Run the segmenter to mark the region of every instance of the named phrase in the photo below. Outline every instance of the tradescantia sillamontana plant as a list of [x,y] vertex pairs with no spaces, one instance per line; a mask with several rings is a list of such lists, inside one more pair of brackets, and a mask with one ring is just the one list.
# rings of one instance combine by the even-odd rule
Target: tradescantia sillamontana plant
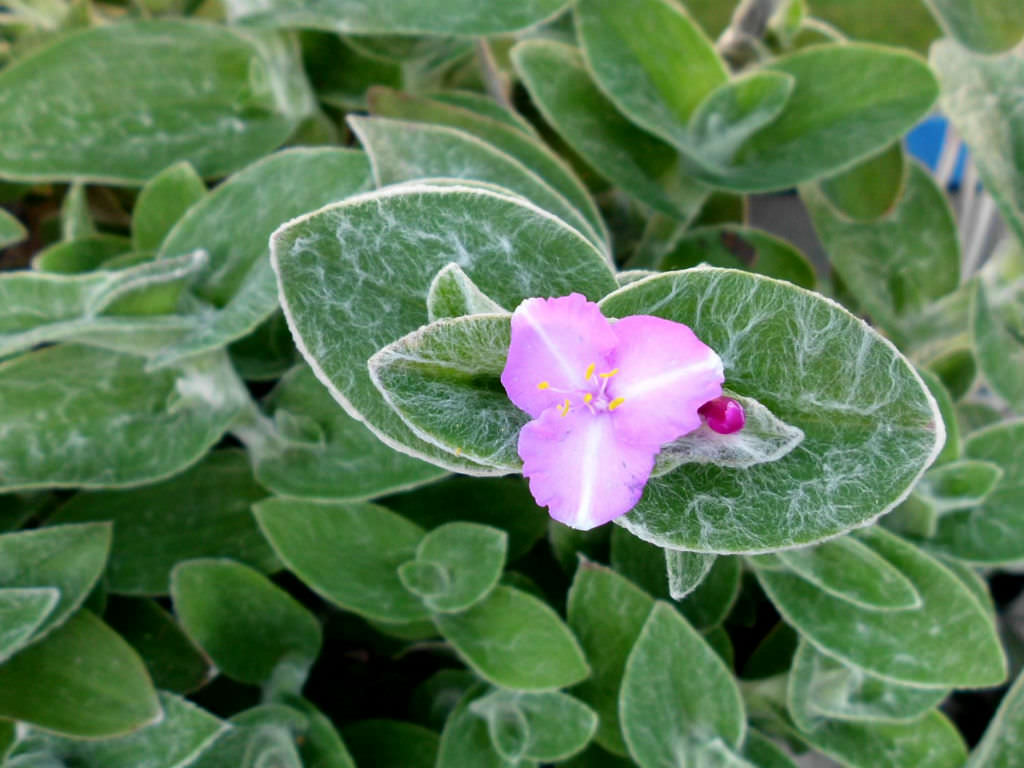
[[[1024,125],[1017,98],[1024,84],[1024,6],[1017,0],[925,1],[942,31],[926,59],[907,50],[847,39],[802,0],[744,1],[716,43],[701,26],[701,5],[667,0],[350,0],[116,4],[54,1],[0,7],[0,593],[0,768],[532,768],[536,765],[779,768],[820,760],[858,768],[1007,768],[1024,765],[1021,566],[1024,553]],[[905,134],[938,109],[970,149],[955,219],[945,182],[906,151]],[[794,243],[804,209],[821,244],[810,259]],[[995,239],[971,217],[977,199],[1002,218]],[[791,211],[765,228],[750,223],[769,202]]]

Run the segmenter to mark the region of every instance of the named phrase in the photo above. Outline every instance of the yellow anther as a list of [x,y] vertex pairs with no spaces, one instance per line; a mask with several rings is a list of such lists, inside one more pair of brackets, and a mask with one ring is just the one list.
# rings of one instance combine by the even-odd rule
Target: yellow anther
[[456,447],[455,451],[455,455],[457,456],[461,456],[462,455],[462,451],[461,447]]
[[567,397],[562,406],[560,406],[561,413],[562,417],[566,417],[570,409],[570,401]]
[[585,404],[589,404],[593,399],[593,395],[590,393],[586,393],[583,398],[583,400]]
[[540,390],[545,390],[549,389],[550,385],[551,384],[547,381],[542,381],[536,386]]
[[608,372],[599,374],[601,378],[606,378],[604,379],[610,378],[617,374],[619,371],[618,367]]
[[587,368],[585,374],[585,380],[589,380],[593,376],[596,366],[593,362]]
[[626,398],[620,397],[614,399],[609,403],[608,408],[609,411],[613,411],[623,404]]

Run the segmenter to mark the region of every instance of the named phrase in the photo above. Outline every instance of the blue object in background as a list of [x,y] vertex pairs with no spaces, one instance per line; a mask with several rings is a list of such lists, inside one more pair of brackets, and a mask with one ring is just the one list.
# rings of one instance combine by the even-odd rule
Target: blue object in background
[[[921,122],[910,131],[906,138],[906,147],[909,153],[925,163],[933,173],[936,171],[948,128],[948,120],[940,115],[934,115]],[[957,157],[954,170],[949,185],[951,189],[958,188],[962,181],[967,155],[966,146],[961,145]]]

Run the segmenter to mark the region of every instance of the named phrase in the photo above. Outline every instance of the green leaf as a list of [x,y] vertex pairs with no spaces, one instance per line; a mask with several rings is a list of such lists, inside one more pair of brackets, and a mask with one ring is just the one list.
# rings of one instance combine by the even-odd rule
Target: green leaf
[[985,189],[996,201],[1010,230],[1024,243],[1024,179],[1018,165],[1024,143],[1024,115],[1020,114],[1016,86],[1024,75],[1024,53],[1012,51],[996,56],[984,56],[972,53],[951,39],[937,41],[931,48],[929,60],[941,83],[940,106],[969,148]]
[[520,43],[512,50],[512,59],[524,84],[544,118],[581,157],[602,176],[634,197],[668,216],[688,220],[697,214],[707,194],[705,187],[684,179],[680,171],[680,157],[674,148],[642,130],[625,118],[591,80],[578,51],[570,46],[547,40],[534,39]]
[[641,538],[663,547],[720,553],[760,551],[816,542],[865,524],[899,504],[942,447],[945,434],[936,404],[912,367],[886,340],[834,303],[785,283],[735,271],[707,268],[654,276],[622,288],[601,302],[602,311],[610,318],[649,313],[688,325],[723,358],[728,388],[756,399],[787,424],[805,432],[803,442],[779,460],[740,469],[689,464],[648,482],[639,505],[617,522]]
[[[538,132],[529,121],[512,108],[508,108],[500,104],[489,95],[467,90],[440,90],[429,93],[429,97],[433,100],[472,112],[479,116],[486,117],[517,129],[530,136],[539,136]],[[374,94],[368,94],[372,105],[374,101]],[[430,119],[429,122],[445,122],[442,120]]]
[[303,768],[356,768],[356,764],[330,719],[305,699],[297,696],[285,696],[284,700],[288,706],[301,711],[307,719],[308,726],[299,743],[299,750]]
[[946,689],[930,689],[902,686],[870,675],[860,668],[847,665],[814,649],[812,645],[803,640],[798,647],[788,679],[787,704],[794,721],[802,731],[812,731],[825,720],[889,722],[914,722],[937,706],[950,692]]
[[[543,762],[561,762],[583,750],[592,738],[598,725],[598,717],[590,708],[573,697],[561,692],[526,693],[506,690],[496,690],[470,703],[470,711],[486,720],[492,743],[500,754],[512,763],[524,758]],[[522,738],[510,743],[505,739],[505,724],[511,718],[516,721],[520,718],[525,727]]]
[[[61,596],[60,590],[53,587],[38,587],[16,588],[0,587],[0,660],[6,659],[29,643],[38,633],[40,628],[56,607]],[[0,548],[4,544],[0,538]]]
[[964,455],[968,459],[992,464],[1002,469],[1002,479],[977,507],[949,512],[939,518],[936,532],[925,544],[929,549],[968,563],[992,567],[1024,561],[1024,528],[1021,521],[1024,514],[1024,485],[1021,480],[1024,475],[1024,421],[1017,420],[995,424],[972,434],[965,441]]
[[511,32],[539,24],[556,15],[565,5],[565,0],[524,0],[513,4],[493,6],[473,0],[448,0],[444,3],[424,4],[415,0],[399,0],[383,6],[373,0],[321,0],[313,5],[297,0],[272,0],[268,2],[253,0],[229,0],[226,5],[231,20],[244,20],[247,25],[264,26],[315,28],[351,35],[437,35],[482,36]]
[[76,274],[100,269],[112,259],[130,253],[132,248],[131,240],[120,235],[97,234],[75,240],[59,242],[39,251],[32,259],[32,268],[39,271],[67,274]]
[[303,364],[284,375],[264,404],[271,421],[254,421],[249,427],[237,422],[233,429],[246,445],[254,464],[256,477],[260,484],[277,494],[291,497],[348,500],[361,500],[415,487],[443,476],[443,470],[394,450],[383,443],[338,404],[309,367]]
[[384,503],[404,517],[426,529],[430,529],[454,520],[475,522],[505,530],[508,535],[508,561],[512,562],[527,553],[548,529],[549,515],[535,504],[524,477],[472,478],[455,476],[408,493],[389,498]]
[[184,470],[207,452],[218,441],[249,397],[223,356],[197,358],[189,364],[146,374],[141,358],[75,345],[61,345],[22,355],[0,366],[0,428],[9,444],[19,449],[6,451],[0,466],[0,490],[40,487],[120,487],[155,482]]
[[206,186],[191,164],[183,160],[165,169],[146,182],[139,195],[132,213],[132,244],[135,251],[156,251],[168,233],[185,212],[206,194]]
[[381,349],[368,362],[370,378],[387,402],[419,438],[455,455],[506,472],[518,470],[522,465],[517,448],[518,434],[530,417],[512,404],[500,382],[510,342],[510,314],[474,315],[438,320]]
[[709,39],[681,6],[669,0],[636,0],[628,4],[607,0],[582,0],[576,4],[577,28],[587,62],[599,86],[621,112],[643,128],[671,143],[686,145],[689,135],[687,125],[696,109],[712,91],[727,81],[729,74]]
[[[179,287],[194,276],[206,263],[208,257],[201,251],[194,251],[166,261],[148,262],[124,269],[95,271],[80,275],[33,271],[10,271],[0,277],[0,357],[27,350],[42,343],[66,340],[76,340],[102,346],[104,341],[96,339],[96,333],[130,332],[138,323],[135,319],[115,317],[118,302],[134,298],[154,288]],[[182,328],[181,321],[164,318],[153,321],[155,327]]]
[[[736,557],[721,556],[716,558],[709,572],[691,593],[684,598],[679,607],[680,611],[693,626],[704,632],[708,631],[722,623],[735,605],[740,593],[742,569],[740,559]],[[666,550],[666,560],[670,551]]]
[[215,674],[210,661],[187,637],[172,616],[153,600],[140,598],[114,598],[109,601],[103,619],[140,654],[156,687],[184,694],[199,689]]
[[259,525],[282,562],[313,590],[332,603],[369,619],[387,623],[398,623],[419,621],[430,617],[420,600],[403,587],[398,576],[397,567],[413,558],[424,533],[419,527],[383,507],[363,503],[317,502],[286,499],[270,499],[254,505],[254,511]]
[[971,302],[971,319],[970,323],[972,344],[979,366],[986,380],[996,394],[1005,399],[1015,412],[1024,414],[1024,341],[1017,337],[1006,325],[1001,317],[990,305],[985,287],[979,280],[974,287]]
[[142,662],[131,647],[106,625],[87,610],[81,610],[43,640],[19,653],[0,666],[0,717],[21,721],[39,728],[77,738],[104,738],[127,734],[155,721],[162,715],[160,703]]
[[434,731],[412,723],[389,720],[365,720],[345,726],[343,733],[344,739],[355,760],[356,765],[378,768],[435,768],[440,739]]
[[247,335],[272,314],[278,305],[276,283],[267,258],[267,242],[271,233],[285,221],[370,187],[368,159],[362,152],[336,148],[296,148],[273,154],[237,173],[190,208],[163,240],[159,255],[162,259],[196,249],[206,250],[211,260],[193,288],[199,297],[213,304],[217,311],[205,317],[191,335],[161,353],[153,365],[165,365],[206,350],[218,348]]
[[710,571],[715,561],[717,556],[698,553],[673,550],[664,550],[667,570],[669,593],[673,600],[681,601],[698,588]]
[[917,167],[912,163],[908,163],[901,144],[896,143],[884,151],[834,176],[822,180],[819,184],[820,190],[836,210],[833,215],[841,214],[857,221],[870,221],[886,215],[904,194],[908,168]]
[[[605,257],[570,227],[522,201],[481,189],[417,186],[382,191],[331,206],[287,224],[272,237],[272,258],[278,275],[285,314],[302,353],[337,400],[387,444],[448,469],[474,474],[495,474],[493,470],[455,456],[416,437],[374,387],[365,363],[375,351],[421,326],[427,318],[425,295],[436,272],[455,259],[485,294],[503,306],[513,307],[532,295],[563,295],[576,291],[595,299],[616,287]],[[385,226],[394,236],[378,237]]]
[[937,402],[946,431],[946,438],[944,447],[932,466],[936,467],[958,459],[961,454],[960,426],[957,419],[957,412],[952,396],[939,377],[934,373],[926,369],[918,368],[918,372],[927,387]]
[[[174,162],[189,161],[203,177],[221,176],[245,165],[283,143],[306,109],[307,94],[296,93],[295,79],[268,45],[232,27],[181,20],[131,21],[91,28],[66,35],[7,66],[0,75],[0,130],[6,138],[0,151],[0,177],[37,181],[76,179],[108,184],[139,185]],[[91,55],[101,49],[104,56]]]
[[696,757],[699,747],[718,737],[731,748],[742,744],[746,725],[744,706],[734,678],[717,655],[691,626],[667,603],[657,602],[627,660],[621,691],[619,708],[623,731],[630,754],[643,768],[656,768],[684,763]]
[[749,729],[743,747],[743,756],[752,762],[759,768],[797,768],[796,764],[780,747],[757,731]]
[[961,44],[981,53],[998,53],[1014,47],[1024,34],[1024,20],[1016,3],[1003,0],[924,0],[948,35],[954,38]]
[[700,157],[694,159],[693,173],[702,182],[727,189],[748,192],[784,189],[846,169],[895,142],[929,111],[938,93],[935,79],[927,65],[913,54],[897,49],[859,43],[814,46],[771,61],[759,69],[795,77],[796,85],[777,120],[757,132],[740,149],[731,163],[719,169],[700,165]]
[[966,747],[961,736],[954,725],[937,711],[933,711],[911,723],[858,722],[827,721],[813,730],[799,733],[800,737],[817,750],[851,768],[962,768],[966,759]]
[[123,594],[163,595],[168,593],[170,572],[178,562],[203,557],[224,557],[233,558],[264,571],[273,571],[280,566],[260,533],[251,514],[250,505],[268,495],[256,483],[244,453],[234,450],[213,452],[185,472],[159,483],[129,490],[80,493],[59,509],[50,523],[112,521],[115,532],[105,584],[111,592]]
[[482,292],[456,263],[452,262],[440,269],[431,284],[427,296],[428,319],[432,322],[438,319],[460,317],[464,315],[500,313],[506,311]]
[[595,737],[598,744],[617,754],[627,755],[627,748],[620,731],[619,708],[619,693],[627,658],[654,605],[652,598],[613,571],[582,559],[568,596],[568,622],[584,650],[592,669],[591,676],[573,689],[573,694],[591,706],[600,717]]
[[1014,768],[1019,762],[1021,741],[1024,736],[1024,674],[1020,674],[1016,681],[1004,695],[999,707],[980,742],[970,756],[967,768]]
[[[541,142],[528,122],[524,125],[507,116],[495,102],[485,99],[476,99],[471,104],[466,102],[466,93],[455,93],[456,103],[446,103],[437,99],[451,98],[451,94],[440,93],[431,98],[396,91],[387,88],[373,87],[367,94],[370,110],[373,115],[447,126],[467,132],[516,159],[543,179],[583,216],[600,243],[608,243],[609,235],[600,214],[587,189],[565,162]],[[482,105],[487,105],[487,114],[481,114]]]
[[7,757],[11,761],[35,753],[47,755],[80,768],[139,768],[143,766],[157,766],[161,768],[182,768],[196,759],[226,728],[227,724],[184,699],[162,691],[159,701],[164,714],[160,721],[126,736],[91,741],[62,737],[31,729],[20,738]]
[[817,282],[815,272],[807,257],[792,244],[765,231],[741,225],[726,224],[710,227],[696,227],[688,230],[672,244],[671,250],[665,255],[658,266],[663,270],[685,269],[703,264],[713,266],[742,269],[790,282],[804,288],[813,289]]
[[222,733],[213,745],[205,751],[187,768],[303,768],[303,762],[299,755],[296,745],[297,738],[304,738],[308,720],[302,713],[292,708],[279,705],[263,705],[240,713],[231,718],[232,727]]
[[974,507],[982,503],[1003,477],[1004,471],[997,465],[989,462],[973,460],[964,460],[955,462],[931,469],[924,476],[915,490],[933,504],[939,514],[960,509]]
[[[0,594],[5,596],[6,612],[12,623],[18,614],[23,615],[22,621],[34,624],[32,628],[25,627],[12,639],[7,633],[13,626],[3,622],[5,642],[0,643],[0,662],[7,659],[22,647],[37,640],[58,627],[80,608],[103,574],[111,544],[111,526],[106,524],[54,526],[0,535]],[[51,603],[50,590],[56,591],[59,599]]]
[[210,658],[221,672],[237,681],[255,684],[266,683],[283,662],[307,671],[319,653],[321,645],[321,630],[318,620],[286,592],[249,567],[229,560],[200,559],[183,562],[172,571],[171,593],[176,613],[186,633]]
[[922,605],[920,596],[908,578],[868,546],[850,535],[807,548],[781,551],[773,555],[786,567],[820,589],[861,608],[877,611],[913,609]]
[[781,459],[799,446],[804,437],[803,431],[776,418],[770,410],[755,400],[732,392],[725,392],[743,406],[746,419],[743,429],[728,435],[718,434],[705,425],[663,447],[657,458],[653,475],[658,476],[671,472],[683,464],[707,464],[740,469]]
[[[783,571],[757,569],[758,579],[782,616],[818,649],[882,679],[925,688],[984,687],[999,684],[1005,677],[1005,661],[992,622],[984,608],[950,571],[914,547],[875,526],[864,534],[861,539],[909,579],[921,598],[921,606],[904,610],[877,611],[865,609],[817,588],[800,577]],[[958,637],[958,643],[950,643],[948,637]],[[972,648],[969,654],[962,653],[964,647]],[[905,648],[914,648],[914,653],[906,653]]]
[[741,146],[755,134],[778,118],[794,89],[795,79],[789,74],[765,70],[742,75],[722,84],[709,94],[691,114],[688,127],[689,135],[688,144],[693,143],[692,152],[699,154],[702,162],[717,165],[730,163]]
[[916,162],[911,162],[904,191],[893,209],[879,219],[866,221],[849,218],[833,207],[820,187],[806,186],[801,188],[801,198],[809,211],[816,230],[845,286],[877,324],[892,332],[905,334],[906,321],[921,314],[928,304],[958,288],[960,272],[960,247],[955,223],[948,201],[930,173]]
[[513,156],[469,133],[449,127],[377,117],[370,118],[350,116],[347,121],[369,156],[377,186],[385,186],[403,182],[435,178],[463,179],[495,184],[529,200],[542,209],[557,216],[584,235],[598,248],[605,249],[607,244],[578,209],[539,175]]
[[65,241],[71,241],[96,234],[96,228],[92,219],[85,185],[80,182],[74,182],[69,187],[62,202],[60,211],[61,239]]
[[[419,543],[415,559],[404,564],[399,568],[399,577],[405,587],[420,596],[428,610],[434,613],[457,613],[468,609],[485,598],[498,583],[505,561],[508,537],[504,531],[475,523],[453,522],[439,527],[428,533]],[[441,577],[438,584],[426,584],[414,575],[424,566],[435,571]]]
[[[491,741],[486,722],[470,710],[471,703],[482,695],[486,689],[484,685],[478,685],[465,693],[447,719],[442,733],[437,757],[436,768],[464,768],[469,765],[475,768],[508,768],[508,763],[495,749]],[[520,768],[528,768],[527,764]]]
[[28,232],[19,220],[5,210],[0,209],[0,250],[23,240],[28,236]]
[[569,686],[587,677],[590,671],[580,646],[568,628],[547,604],[530,595],[509,587],[497,586],[485,600],[461,614],[440,614],[433,616],[438,629],[466,663],[482,678],[500,687],[524,691],[548,690]]

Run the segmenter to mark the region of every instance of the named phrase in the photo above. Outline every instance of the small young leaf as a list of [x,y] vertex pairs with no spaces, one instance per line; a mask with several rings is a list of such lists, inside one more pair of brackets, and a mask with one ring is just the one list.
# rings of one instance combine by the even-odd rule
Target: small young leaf
[[668,603],[658,602],[655,606],[631,652],[624,672],[619,708],[623,731],[630,754],[643,768],[656,768],[690,762],[701,746],[718,737],[731,748],[742,744],[746,724],[744,706],[734,679],[717,655],[691,626]]
[[244,453],[234,450],[213,452],[189,470],[166,481],[130,490],[79,493],[57,511],[50,523],[112,521],[115,533],[105,585],[111,592],[123,594],[163,595],[168,593],[170,572],[178,562],[201,557],[230,557],[264,571],[272,571],[279,567],[273,553],[263,539],[252,517],[250,505],[268,495],[256,484]]
[[594,708],[600,718],[595,738],[604,748],[617,754],[626,755],[627,749],[620,730],[618,703],[623,673],[629,653],[641,631],[654,605],[653,599],[610,569],[582,560],[568,595],[568,623],[577,637],[591,665],[592,675],[573,689],[573,694]]
[[431,283],[427,297],[428,318],[431,323],[438,319],[459,317],[474,314],[492,314],[507,311],[484,294],[455,262],[451,262],[440,270]]
[[676,550],[664,550],[667,570],[669,593],[673,600],[682,600],[699,587],[712,568],[717,556]]
[[839,213],[858,221],[871,221],[886,215],[903,195],[907,181],[908,169],[914,167],[913,162],[908,162],[901,144],[897,142],[882,152],[834,176],[819,181],[820,190]]
[[[0,663],[25,645],[40,638],[65,622],[84,602],[103,574],[111,547],[111,526],[107,524],[81,525],[52,526],[0,536],[0,591],[50,588],[57,592],[59,599],[51,604],[50,595],[9,595],[5,603],[24,617],[23,621],[32,621],[32,613],[39,620],[31,631],[17,631],[20,642],[6,641],[0,651]],[[1,622],[6,637],[9,625]],[[43,610],[46,604],[50,604],[49,610]]]
[[555,612],[545,603],[530,595],[509,587],[499,586],[483,601],[462,614],[438,614],[433,617],[440,632],[466,662],[478,675],[500,687],[524,691],[548,690],[569,686],[587,677],[590,671],[579,644]]
[[[497,584],[503,569],[507,548],[507,534],[497,529],[473,523],[453,522],[439,527],[428,533],[419,543],[415,559],[400,567],[399,576],[405,587],[418,594],[431,612],[454,613],[465,611],[485,598]],[[407,566],[434,566],[443,577],[439,588],[421,590],[405,576]]]
[[[926,688],[981,687],[999,684],[1005,677],[1005,660],[992,623],[985,609],[951,572],[919,550],[876,526],[861,536],[864,542],[908,577],[921,599],[921,606],[902,610],[878,611],[862,608],[817,588],[800,577],[783,571],[757,569],[757,578],[783,617],[819,649],[885,680]],[[948,641],[950,635],[961,639],[953,645]],[[902,650],[909,647],[915,648],[912,655]],[[971,647],[969,655],[962,652],[964,647]]]
[[21,241],[27,237],[28,232],[18,219],[5,210],[0,209],[0,250]]
[[979,280],[974,287],[971,303],[971,337],[976,359],[987,382],[998,395],[1006,400],[1015,412],[1024,414],[1024,342],[1013,333],[990,305],[985,287]]
[[[436,768],[465,768],[469,766],[476,768],[508,768],[508,763],[496,750],[490,738],[486,721],[470,710],[471,703],[482,695],[486,689],[484,685],[477,685],[465,693],[446,721],[438,749]],[[520,764],[521,768],[529,768],[529,764],[525,765]]]
[[0,587],[0,663],[29,643],[32,638],[37,635],[40,628],[56,607],[61,596],[60,590],[54,587],[36,587],[18,588]]
[[96,234],[96,229],[89,208],[86,186],[80,182],[73,182],[69,187],[62,202],[60,211],[61,237],[62,241],[71,241]]
[[1015,768],[1020,761],[1020,745],[1024,736],[1024,673],[1022,673],[1004,695],[999,707],[980,742],[970,756],[967,768]]
[[997,464],[975,460],[962,460],[931,469],[927,472],[914,491],[929,500],[939,514],[960,509],[975,507],[983,502],[1003,477],[1004,472]]
[[[470,711],[486,720],[492,742],[499,753],[511,762],[524,758],[546,763],[563,761],[582,751],[593,736],[598,724],[598,718],[594,711],[571,696],[560,692],[526,693],[503,690],[496,690],[470,703]],[[502,723],[517,713],[524,727],[524,739],[516,750],[502,749]]]
[[87,610],[80,610],[73,617],[42,640],[19,653],[0,666],[0,717],[22,721],[46,730],[76,738],[91,739],[113,737],[129,733],[157,720],[161,715],[160,702],[142,662],[131,647],[112,630]]
[[805,641],[799,645],[789,677],[787,699],[789,710],[795,722],[802,731],[812,731],[825,719],[849,721],[898,722],[913,722],[937,706],[949,693],[948,689],[929,689],[904,686],[872,676],[860,668],[848,665],[834,658],[823,654]]
[[680,604],[679,609],[691,624],[702,632],[706,632],[721,624],[735,605],[740,593],[742,570],[740,558],[728,556],[719,556],[715,560],[706,576],[690,594],[686,596]]
[[406,590],[398,577],[398,566],[414,558],[424,533],[419,527],[383,507],[361,503],[318,502],[289,499],[269,499],[253,506],[256,518],[267,539],[285,565],[324,599],[367,618],[387,623],[406,623],[425,619],[430,616],[417,597]]
[[166,168],[147,182],[140,192],[132,213],[132,244],[135,251],[156,251],[167,234],[186,211],[206,194],[206,186],[190,163],[182,161]]
[[192,763],[228,726],[217,718],[184,699],[163,691],[159,697],[164,716],[158,722],[125,736],[96,740],[84,740],[62,737],[31,729],[20,738],[8,755],[9,760],[24,759],[26,755],[47,754],[62,761],[64,765],[73,765],[82,768],[137,768],[150,765],[162,768],[182,768]]
[[391,720],[365,720],[345,726],[343,733],[345,743],[352,754],[356,765],[378,768],[435,768],[439,746],[439,735],[433,731],[416,724]]
[[238,681],[253,684],[266,684],[280,665],[285,662],[307,672],[319,653],[321,644],[321,630],[318,620],[287,593],[253,569],[230,560],[198,559],[184,562],[175,567],[171,575],[171,595],[176,613],[186,633],[210,658],[221,672]]

